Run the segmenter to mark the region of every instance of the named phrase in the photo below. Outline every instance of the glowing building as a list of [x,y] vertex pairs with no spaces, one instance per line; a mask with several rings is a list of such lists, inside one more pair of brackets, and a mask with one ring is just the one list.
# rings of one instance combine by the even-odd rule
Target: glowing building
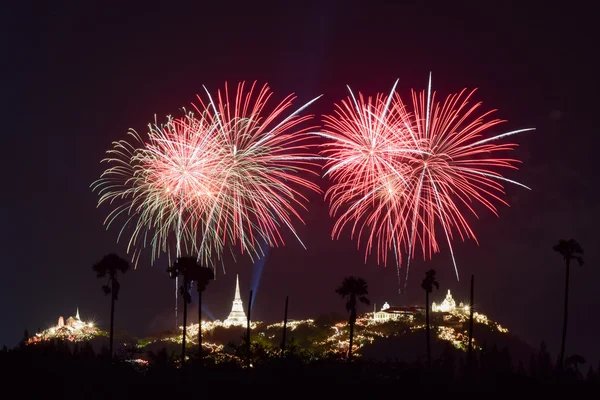
[[246,326],[248,320],[243,308],[243,304],[241,299],[239,285],[239,277],[240,276],[236,275],[236,285],[235,294],[233,302],[231,311],[227,319],[223,322],[225,326],[226,325],[235,325]]
[[95,328],[93,322],[85,322],[81,320],[78,309],[77,309],[75,317],[71,316],[65,321],[63,317],[59,315],[57,325],[35,334],[36,335],[29,339],[28,343],[34,343],[45,340],[58,339],[68,340],[74,342],[88,340],[101,333],[97,328]]
[[469,306],[465,305],[461,302],[457,308],[456,303],[451,294],[449,289],[445,298],[442,303],[438,305],[434,302],[432,302],[432,312],[459,313],[464,313],[469,312]]
[[[386,302],[383,306],[380,311],[374,310],[372,314],[372,321],[378,323],[392,320],[411,319],[418,313],[425,313],[425,309],[423,307],[415,306],[391,306]],[[461,303],[457,306],[455,301],[452,296],[449,289],[446,296],[440,305],[435,302],[432,303],[431,307],[431,311],[435,313],[462,314],[467,314],[469,311],[469,306]]]
[[442,303],[438,305],[434,302],[432,302],[432,312],[451,312],[455,311],[456,307],[456,304],[451,294],[450,290],[448,290],[448,292],[445,298]]
[[[82,329],[84,327],[88,325],[82,321],[81,321],[78,308],[77,308],[75,317],[71,316],[66,320],[63,324],[76,330]],[[59,319],[58,326],[62,325],[61,324],[61,320],[64,320],[62,316]]]
[[413,306],[408,306],[404,307],[398,306],[391,306],[386,302],[382,307],[380,311],[373,311],[373,322],[386,322],[392,320],[411,319],[417,313],[425,311],[421,307]]

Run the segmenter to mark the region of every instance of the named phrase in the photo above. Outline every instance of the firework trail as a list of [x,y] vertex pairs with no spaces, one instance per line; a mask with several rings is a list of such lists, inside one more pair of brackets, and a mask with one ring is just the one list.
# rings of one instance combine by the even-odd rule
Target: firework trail
[[198,251],[197,234],[209,235],[215,248],[222,249],[222,244],[206,226],[201,227],[204,210],[211,202],[210,189],[215,183],[214,171],[218,162],[215,157],[215,141],[205,140],[214,130],[214,125],[204,119],[199,119],[189,112],[185,117],[177,119],[168,116],[166,124],[150,124],[146,142],[134,131],[130,131],[131,143],[124,140],[115,143],[104,161],[113,165],[104,171],[100,179],[93,184],[93,190],[98,190],[100,198],[98,204],[109,203],[114,207],[105,220],[107,229],[121,217],[126,218],[117,237],[118,242],[128,226],[133,225],[133,231],[129,237],[127,251],[132,253],[136,265],[141,251],[144,247],[152,247],[152,263],[162,251],[177,256],[194,250]]
[[404,113],[390,113],[392,94],[385,96],[380,94],[373,98],[364,98],[360,93],[357,99],[350,90],[350,97],[337,106],[335,116],[324,116],[325,126],[323,132],[315,134],[333,140],[324,144],[322,153],[327,160],[325,167],[328,175],[335,183],[326,193],[326,197],[331,203],[330,211],[332,215],[340,214],[334,225],[332,236],[338,238],[345,227],[350,225],[352,237],[357,236],[359,245],[366,236],[366,245],[365,262],[372,248],[376,249],[377,261],[386,263],[389,247],[397,248],[403,242],[407,242],[406,218],[402,212],[402,202],[398,197],[403,195],[408,185],[405,176],[409,174],[408,166],[401,162],[401,153],[412,154],[415,150],[410,148],[407,138],[403,131],[396,129],[408,122]]
[[218,204],[211,212],[211,223],[215,228],[218,236],[229,240],[243,252],[249,252],[253,260],[263,255],[259,243],[264,242],[272,247],[284,244],[280,227],[286,227],[304,247],[293,226],[295,220],[303,222],[298,209],[306,209],[307,198],[300,190],[307,189],[320,193],[319,186],[304,176],[315,174],[316,161],[321,157],[316,157],[311,150],[309,130],[314,127],[299,127],[313,117],[298,114],[319,98],[317,97],[282,119],[283,114],[291,107],[294,98],[290,95],[268,112],[266,106],[272,94],[266,85],[257,90],[254,83],[245,93],[245,85],[240,83],[232,99],[226,85],[224,91],[218,91],[216,103],[209,94],[209,103],[205,104],[200,98],[200,109],[213,109],[219,126],[218,169],[220,187],[216,193]]
[[503,168],[516,169],[517,159],[497,157],[495,153],[515,149],[516,143],[496,143],[497,139],[532,129],[523,129],[489,137],[484,136],[493,127],[505,121],[488,118],[493,111],[479,113],[480,103],[469,104],[474,91],[450,95],[443,101],[437,101],[431,90],[431,75],[427,91],[412,94],[412,110],[407,107],[393,88],[391,94],[365,99],[360,93],[357,100],[351,90],[349,98],[336,105],[335,115],[324,116],[325,128],[319,135],[331,140],[323,145],[321,153],[327,160],[325,173],[334,183],[325,195],[330,201],[330,214],[336,218],[332,234],[332,238],[338,238],[345,227],[350,226],[351,236],[357,239],[359,245],[365,243],[365,260],[374,249],[379,263],[387,264],[389,251],[394,252],[398,273],[406,255],[405,288],[411,260],[419,248],[425,260],[440,251],[439,236],[447,243],[458,280],[459,278],[452,242],[455,237],[477,239],[467,220],[468,213],[477,216],[473,203],[479,203],[497,215],[495,200],[505,205],[503,182],[528,187],[504,177],[497,171]]
[[127,251],[132,253],[136,266],[143,248],[151,247],[151,263],[162,253],[176,257],[194,253],[202,264],[214,266],[227,248],[235,258],[235,247],[255,260],[262,255],[261,242],[274,246],[284,245],[282,228],[290,231],[301,242],[293,225],[301,220],[300,211],[308,201],[302,192],[306,189],[320,193],[320,188],[305,176],[315,173],[313,168],[318,158],[311,151],[309,127],[301,127],[313,116],[299,116],[316,98],[286,116],[294,98],[291,94],[270,110],[266,107],[272,94],[266,84],[259,89],[253,83],[247,91],[244,83],[240,83],[231,97],[227,85],[213,98],[205,87],[207,101],[198,96],[199,104],[194,106],[195,112],[188,112],[181,118],[168,117],[166,124],[150,123],[146,141],[134,131],[130,131],[131,141],[116,141],[104,161],[111,165],[91,187],[100,194],[98,205],[110,204],[112,208],[105,221],[107,229],[119,219],[124,219],[117,240],[130,228]]
[[[152,248],[151,259],[152,264],[162,251],[167,253],[170,265],[172,252],[178,257],[185,253],[194,252],[204,261],[211,260],[211,250],[222,251],[223,244],[203,222],[203,211],[211,201],[210,192],[211,186],[215,184],[214,170],[217,164],[215,156],[215,141],[206,140],[215,130],[215,124],[209,119],[195,117],[192,113],[188,113],[178,120],[168,116],[166,124],[150,124],[146,143],[134,130],[129,132],[131,143],[124,140],[114,143],[105,161],[112,165],[104,171],[100,179],[93,184],[93,189],[99,192],[99,206],[105,202],[115,206],[104,221],[107,229],[121,217],[126,218],[117,238],[119,240],[128,226],[133,224],[133,231],[128,240],[127,251],[133,253],[132,258],[136,266],[142,249],[148,246]],[[205,246],[202,250],[197,246],[199,233],[210,238],[210,246]],[[177,326],[177,300],[178,280],[175,284],[175,318]]]
[[212,253],[220,255],[227,246],[238,247],[240,251],[255,257],[259,255],[259,239],[271,246],[284,245],[281,227],[288,228],[300,242],[294,228],[295,220],[303,221],[298,210],[306,208],[307,198],[302,193],[303,188],[319,192],[319,187],[304,176],[313,172],[317,158],[310,150],[309,127],[299,127],[312,116],[298,116],[316,98],[285,117],[283,113],[291,107],[294,96],[288,96],[270,111],[265,108],[272,94],[266,85],[256,91],[254,83],[246,92],[244,83],[239,83],[232,99],[227,86],[217,92],[216,102],[207,90],[208,102],[198,96],[200,104],[194,106],[197,113],[190,112],[180,118],[168,117],[166,124],[151,123],[146,142],[134,131],[128,132],[134,140],[115,142],[105,161],[112,164],[92,186],[100,194],[99,205],[108,203],[114,206],[105,220],[107,228],[119,218],[126,218],[118,238],[130,224],[134,232],[129,236],[128,251],[133,251],[136,261],[143,247],[152,247],[153,260],[162,253],[196,253],[199,261],[209,263]]

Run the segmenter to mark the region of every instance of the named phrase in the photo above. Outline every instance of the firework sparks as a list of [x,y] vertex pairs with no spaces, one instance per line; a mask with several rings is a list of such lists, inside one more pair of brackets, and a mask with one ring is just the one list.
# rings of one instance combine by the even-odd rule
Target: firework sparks
[[125,140],[114,143],[106,161],[114,165],[106,170],[94,185],[100,194],[99,204],[108,203],[116,205],[104,221],[108,229],[119,217],[126,216],[126,220],[119,233],[118,240],[131,222],[134,227],[128,242],[128,251],[132,251],[137,264],[141,249],[148,245],[153,249],[152,256],[153,261],[160,253],[174,250],[177,256],[189,251],[199,251],[197,234],[211,235],[215,247],[222,245],[207,226],[199,227],[203,222],[204,211],[212,201],[211,186],[216,184],[214,173],[217,164],[214,141],[205,139],[214,131],[214,124],[203,118],[196,118],[191,112],[184,117],[176,119],[169,117],[164,125],[156,123],[149,125],[148,140],[144,141],[134,130],[129,132],[133,139],[131,144]]
[[107,228],[119,218],[126,218],[118,237],[123,234],[128,225],[133,225],[133,232],[129,238],[128,247],[137,263],[142,248],[152,247],[152,261],[162,253],[197,254],[199,261],[208,265],[221,256],[224,249],[237,247],[252,257],[259,256],[261,240],[274,247],[283,244],[281,227],[286,227],[300,240],[294,229],[295,220],[302,220],[298,208],[305,208],[306,198],[302,193],[303,188],[319,192],[319,187],[304,176],[311,173],[317,158],[310,151],[308,129],[301,127],[312,116],[298,116],[316,98],[285,117],[284,113],[291,107],[294,96],[288,96],[271,111],[267,110],[267,104],[272,94],[266,85],[256,91],[254,83],[246,92],[244,83],[240,83],[231,100],[227,86],[217,93],[216,100],[206,91],[208,102],[198,96],[199,104],[194,106],[197,113],[191,112],[180,118],[169,117],[165,124],[151,123],[146,142],[135,131],[129,131],[134,143],[123,141],[115,142],[106,160],[111,165],[92,186],[100,194],[99,205],[106,203],[116,205],[105,220]]
[[334,225],[332,236],[338,239],[345,226],[351,226],[351,237],[357,236],[359,244],[366,235],[366,247],[365,262],[372,248],[376,247],[377,261],[386,263],[389,247],[397,249],[402,241],[407,242],[406,217],[402,212],[402,200],[408,187],[408,183],[405,177],[410,173],[408,164],[399,161],[403,160],[402,154],[409,155],[417,150],[411,148],[403,131],[398,129],[408,123],[406,113],[389,113],[392,96],[378,95],[374,98],[365,98],[359,93],[358,100],[350,90],[350,97],[337,106],[335,116],[324,116],[325,128],[319,135],[333,141],[324,145],[323,155],[327,158],[326,173],[335,183],[326,194],[331,203],[330,211],[332,215],[340,214]]
[[325,130],[320,135],[331,140],[323,145],[322,154],[327,160],[325,173],[334,183],[325,195],[330,200],[330,213],[337,218],[331,236],[338,239],[345,226],[351,226],[351,236],[365,243],[365,260],[374,249],[377,255],[377,262],[387,264],[389,251],[394,254],[398,271],[403,261],[402,253],[406,256],[406,284],[411,260],[419,247],[425,260],[440,251],[439,236],[447,243],[458,280],[459,276],[452,245],[454,237],[477,239],[467,219],[468,212],[478,217],[472,203],[479,203],[497,215],[496,202],[507,204],[502,198],[505,182],[527,187],[515,181],[503,177],[497,170],[504,168],[516,169],[517,159],[495,157],[495,153],[512,150],[517,146],[513,143],[497,143],[498,139],[532,129],[523,129],[485,138],[485,134],[492,128],[505,121],[488,118],[492,112],[478,113],[481,103],[470,104],[474,91],[450,95],[440,103],[431,92],[431,75],[428,90],[420,93],[412,92],[412,111],[407,108],[393,88],[390,94],[365,99],[360,93],[357,99],[351,91],[349,98],[336,107],[335,115],[324,116]]

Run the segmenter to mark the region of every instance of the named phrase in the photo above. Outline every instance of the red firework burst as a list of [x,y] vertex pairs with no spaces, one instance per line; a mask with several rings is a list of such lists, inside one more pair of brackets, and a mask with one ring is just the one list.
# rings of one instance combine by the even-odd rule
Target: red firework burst
[[509,151],[517,146],[513,143],[498,144],[495,140],[531,129],[523,129],[485,138],[485,134],[493,127],[505,121],[488,118],[493,111],[479,113],[480,103],[470,104],[473,93],[462,92],[448,96],[444,101],[438,102],[431,90],[431,76],[428,90],[412,94],[412,110],[408,109],[393,88],[389,96],[380,95],[366,101],[360,94],[358,102],[353,94],[337,108],[335,116],[324,116],[326,130],[320,135],[333,140],[323,146],[322,154],[327,158],[326,173],[333,180],[333,184],[326,194],[330,201],[330,213],[337,218],[332,235],[338,238],[344,226],[351,225],[351,236],[357,236],[359,246],[365,234],[365,257],[375,249],[378,262],[387,263],[387,256],[392,250],[400,269],[403,251],[407,254],[407,278],[411,259],[420,246],[424,260],[440,250],[436,228],[440,226],[451,254],[457,278],[458,274],[451,242],[457,235],[463,240],[476,237],[463,211],[477,216],[473,203],[479,203],[497,215],[496,201],[505,204],[503,182],[526,186],[504,177],[498,171],[504,168],[516,169],[518,160],[494,156],[499,152]]
[[255,91],[254,83],[247,91],[241,82],[230,100],[227,84],[223,91],[218,91],[215,102],[207,90],[208,100],[195,107],[198,114],[190,113],[181,118],[169,118],[167,124],[150,124],[147,141],[132,131],[136,143],[132,144],[122,141],[115,143],[107,161],[112,165],[93,186],[100,194],[99,204],[108,203],[117,205],[105,220],[109,224],[122,214],[128,215],[125,225],[132,221],[135,227],[128,244],[137,251],[148,242],[153,250],[153,258],[162,252],[197,253],[198,259],[208,263],[214,254],[219,257],[225,247],[236,247],[252,256],[259,256],[261,241],[273,247],[283,243],[281,228],[288,229],[297,237],[294,227],[295,220],[301,220],[299,210],[307,201],[301,192],[304,188],[319,192],[319,187],[304,176],[303,172],[314,173],[315,157],[309,150],[307,127],[302,127],[312,116],[298,116],[313,100],[285,117],[283,113],[290,109],[294,96],[288,96],[271,110],[267,106],[271,93],[267,85]]

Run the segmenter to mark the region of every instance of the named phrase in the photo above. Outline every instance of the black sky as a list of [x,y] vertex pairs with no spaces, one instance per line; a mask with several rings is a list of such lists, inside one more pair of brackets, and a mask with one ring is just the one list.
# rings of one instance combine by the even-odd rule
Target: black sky
[[[431,70],[435,89],[443,95],[465,88],[479,87],[477,98],[507,121],[503,128],[537,127],[536,131],[519,135],[516,156],[524,161],[520,171],[510,176],[534,188],[532,192],[513,187],[506,188],[511,207],[500,207],[500,218],[485,213],[471,223],[481,243],[454,243],[462,279],[457,283],[447,249],[429,261],[414,263],[407,302],[422,302],[419,284],[426,268],[436,268],[441,283],[440,300],[449,288],[458,300],[468,299],[468,276],[477,274],[477,298],[481,310],[536,347],[544,339],[555,352],[559,343],[564,272],[560,257],[552,252],[552,245],[561,238],[577,238],[587,251],[585,267],[573,268],[568,353],[579,353],[596,363],[600,357],[597,283],[600,279],[597,248],[599,216],[596,153],[598,130],[595,123],[596,47],[593,11],[575,3],[519,2],[490,6],[483,2],[406,2],[402,4],[321,0],[317,2],[193,2],[186,4],[167,2],[160,6],[122,2],[116,6],[78,2],[22,3],[3,12],[2,108],[4,127],[2,219],[2,278],[0,282],[0,344],[15,345],[26,327],[31,331],[55,323],[58,315],[70,315],[78,305],[82,314],[106,325],[109,307],[91,270],[91,265],[109,251],[124,254],[123,246],[115,244],[116,230],[105,231],[102,223],[107,209],[96,210],[96,196],[88,187],[102,172],[101,160],[112,141],[123,138],[129,127],[142,131],[154,115],[174,114],[194,100],[204,84],[212,91],[239,80],[268,82],[279,99],[294,91],[299,103],[321,94],[325,94],[309,111],[317,116],[332,111],[333,104],[347,94],[345,85],[369,94],[389,90],[397,77],[401,95],[425,88]],[[363,263],[363,254],[347,236],[334,243],[329,238],[332,223],[323,200],[313,195],[305,226],[298,229],[309,251],[289,239],[287,247],[272,250],[265,265],[253,315],[264,320],[280,319],[286,294],[290,296],[290,312],[294,318],[313,317],[322,312],[345,310],[333,290],[346,274],[360,275],[367,278],[373,303],[399,303],[394,268]],[[115,323],[140,336],[172,326],[173,289],[163,261],[152,267],[143,264],[124,278]],[[228,267],[207,290],[206,302],[215,316],[223,319],[229,311],[235,275],[239,271],[244,292],[249,289],[252,265],[246,261]]]

